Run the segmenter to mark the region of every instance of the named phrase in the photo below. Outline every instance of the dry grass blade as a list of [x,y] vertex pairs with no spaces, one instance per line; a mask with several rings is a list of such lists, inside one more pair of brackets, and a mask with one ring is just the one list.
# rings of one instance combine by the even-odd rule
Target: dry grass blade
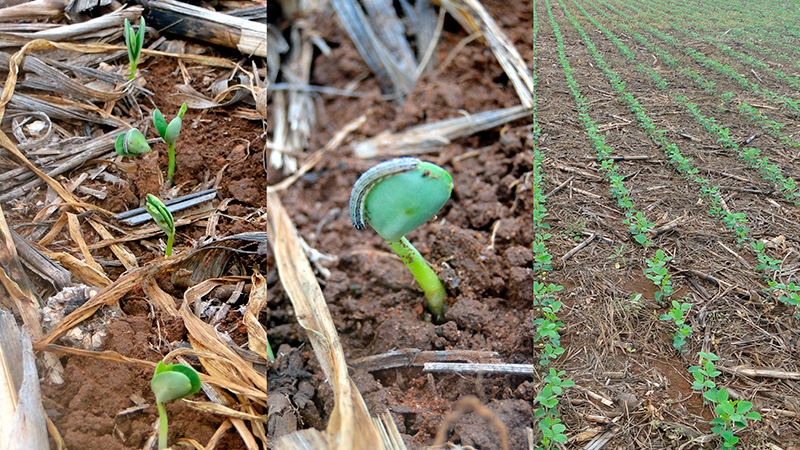
[[65,287],[72,285],[70,271],[65,268],[46,255],[36,245],[29,242],[12,229],[11,232],[13,240],[19,256],[26,267],[50,283],[56,290],[60,290]]
[[379,432],[387,450],[406,450],[407,448],[391,415],[388,410],[378,418],[372,418],[372,420]]
[[275,192],[286,189],[290,186],[298,179],[316,165],[322,158],[324,154],[339,147],[346,137],[366,122],[366,116],[361,116],[349,123],[339,130],[323,149],[317,151],[309,157],[307,161],[292,175],[275,185],[267,187],[267,193]]
[[483,112],[471,115],[413,127],[401,132],[393,133],[386,131],[372,138],[354,145],[354,153],[357,158],[370,158],[391,155],[407,155],[431,152],[455,139],[461,138],[482,131],[531,115],[532,110],[523,106],[517,106],[509,108]]
[[48,19],[56,15],[63,13],[66,5],[68,1],[62,0],[36,0],[28,3],[19,4],[0,9],[0,22],[19,20],[30,20],[39,18]]
[[[113,91],[106,91],[94,89],[85,81],[77,81],[48,64],[43,60],[28,54],[23,64],[22,71],[30,72],[24,81],[19,82],[20,86],[51,92],[60,92],[72,98],[89,101],[106,102],[116,101],[131,93],[133,86],[132,81],[121,83]],[[9,65],[10,55],[0,52],[0,62],[4,67]],[[13,103],[11,109],[22,109],[23,104],[14,108]]]
[[154,278],[148,278],[143,281],[141,286],[144,294],[148,299],[162,310],[167,312],[171,317],[178,317],[178,311],[175,305],[174,299],[159,287]]
[[45,39],[53,41],[63,41],[79,39],[95,39],[109,36],[118,33],[122,30],[124,21],[126,18],[132,23],[137,23],[142,13],[143,8],[137,5],[115,11],[87,21],[39,31],[31,33],[14,33],[15,36],[31,39]]
[[247,329],[249,349],[260,355],[267,361],[267,333],[265,327],[258,321],[258,316],[262,309],[266,308],[267,292],[267,286],[266,279],[259,274],[255,274],[252,278],[253,285],[248,303],[244,314],[243,321]]
[[276,450],[326,450],[330,448],[324,434],[318,430],[311,428],[285,435],[279,438],[275,444]]
[[349,376],[341,344],[326,303],[316,278],[303,250],[296,230],[276,194],[267,194],[268,219],[267,228],[268,239],[272,245],[281,282],[292,303],[298,322],[306,331],[321,367],[333,387],[335,405],[327,427],[328,441],[336,444],[336,450],[381,450],[385,448],[374,425],[361,395]]
[[229,417],[242,420],[266,422],[266,416],[258,414],[248,414],[216,403],[193,401],[183,399],[182,401],[191,407],[196,410]]
[[0,310],[0,449],[15,449],[44,450],[49,448],[46,427],[45,413],[43,409],[35,360],[30,339],[26,333],[17,328],[13,315]]
[[68,225],[69,234],[73,241],[78,244],[80,250],[84,257],[86,264],[104,276],[106,276],[101,266],[96,262],[94,260],[84,239],[83,234],[80,228],[80,224],[76,215],[72,213],[67,213]]
[[79,280],[86,285],[100,287],[105,287],[111,284],[111,280],[101,271],[83,261],[68,253],[62,252],[49,252],[45,251],[46,256],[59,263],[68,270]]
[[194,303],[220,284],[217,280],[207,280],[185,291],[184,302],[179,311],[181,317],[195,348],[203,349],[227,359],[230,363],[224,363],[220,361],[207,361],[203,364],[211,374],[212,370],[207,366],[215,366],[219,373],[224,373],[229,380],[246,380],[253,386],[266,393],[266,377],[253,368],[253,364],[246,361],[240,356],[223,341],[212,326],[204,322],[189,309],[189,305]]
[[[331,0],[331,5],[347,31],[361,56],[375,75],[384,92],[398,94],[405,97],[413,88],[417,81],[413,78],[414,68],[408,70],[404,69],[399,55],[394,54],[378,36],[375,29],[383,29],[374,18],[368,18],[361,6],[356,0]],[[401,35],[395,38],[405,40],[405,36]],[[390,4],[387,9],[395,10]],[[392,30],[395,34],[397,30]]]
[[442,4],[448,11],[470,33],[481,32],[495,56],[514,86],[523,106],[529,109],[533,107],[533,78],[520,54],[478,0],[441,0]]

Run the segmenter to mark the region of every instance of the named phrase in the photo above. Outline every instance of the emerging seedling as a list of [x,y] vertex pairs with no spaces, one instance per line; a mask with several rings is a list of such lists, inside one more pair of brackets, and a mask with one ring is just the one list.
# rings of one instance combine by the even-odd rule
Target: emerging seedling
[[182,124],[182,118],[187,110],[187,104],[183,103],[176,117],[168,125],[162,113],[157,108],[153,112],[153,122],[156,129],[159,134],[168,146],[169,163],[168,172],[168,180],[172,183],[175,170],[175,144],[181,130]]
[[141,17],[138,31],[134,33],[131,25],[127,18],[124,20],[124,34],[130,65],[130,69],[129,80],[134,78],[140,57],[145,35],[145,19]]
[[159,227],[167,234],[168,238],[165,254],[166,257],[170,257],[174,240],[175,230],[174,220],[171,213],[160,199],[151,194],[147,194],[145,207],[147,211],[151,216]]
[[115,143],[115,149],[118,154],[127,157],[135,157],[151,151],[151,149],[144,135],[137,128],[131,128],[125,133],[118,136]]
[[167,448],[168,428],[168,422],[164,402],[189,396],[199,391],[201,387],[201,382],[198,373],[191,367],[179,364],[172,364],[166,365],[162,362],[159,362],[151,382],[151,388],[155,394],[156,398],[159,415],[159,442],[158,446],[159,450]]
[[453,187],[452,177],[444,169],[431,163],[421,161],[415,158],[405,157],[381,163],[362,174],[355,184],[350,197],[350,213],[353,224],[359,230],[369,224],[401,258],[417,280],[427,299],[429,308],[435,322],[442,321],[445,309],[446,291],[438,277],[415,248],[404,236],[432,218],[442,207],[449,198]]

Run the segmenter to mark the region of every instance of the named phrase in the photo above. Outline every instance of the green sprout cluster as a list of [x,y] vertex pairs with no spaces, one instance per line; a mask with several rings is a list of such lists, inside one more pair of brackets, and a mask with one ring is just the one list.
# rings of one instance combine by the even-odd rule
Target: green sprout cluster
[[363,229],[365,224],[369,224],[401,258],[417,280],[425,294],[434,322],[440,322],[443,318],[446,306],[447,293],[439,278],[416,249],[404,236],[436,215],[449,198],[453,188],[452,178],[448,172],[434,164],[407,157],[387,161],[371,168],[360,177],[354,187],[350,201],[351,218],[356,229]]
[[147,198],[145,207],[147,211],[151,216],[155,222],[168,237],[165,253],[165,257],[169,257],[171,254],[174,241],[175,229],[174,219],[171,213],[160,199],[151,194],[147,194]]
[[199,391],[201,387],[201,381],[197,372],[192,368],[188,366],[179,364],[172,364],[166,365],[162,362],[159,362],[153,376],[151,383],[151,387],[156,397],[157,406],[159,414],[159,431],[158,446],[159,450],[168,448],[168,420],[165,408],[164,403],[168,401],[187,397]]
[[175,170],[175,144],[180,133],[182,125],[182,118],[187,110],[187,106],[184,102],[176,116],[168,125],[161,111],[156,108],[153,112],[153,122],[156,129],[161,138],[167,143],[168,147],[169,164],[168,169],[168,181],[173,184],[173,177]]
[[127,17],[124,22],[124,36],[128,54],[130,66],[129,80],[133,79],[139,62],[144,41],[145,33],[145,20],[141,16],[138,30],[135,34]]

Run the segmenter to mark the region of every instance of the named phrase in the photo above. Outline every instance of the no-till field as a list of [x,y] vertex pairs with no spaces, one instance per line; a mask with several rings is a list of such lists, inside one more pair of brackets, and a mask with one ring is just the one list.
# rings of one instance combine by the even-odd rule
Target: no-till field
[[[374,416],[389,409],[410,449],[431,443],[445,415],[462,395],[475,394],[508,426],[513,449],[528,448],[524,428],[532,426],[537,444],[542,437],[535,414],[542,406],[535,399],[545,386],[539,363],[544,341],[538,339],[543,298],[533,283],[553,284],[552,299],[563,304],[557,314],[562,355],[548,363],[576,385],[564,390],[553,413],[565,424],[566,448],[583,448],[590,440],[607,441],[604,448],[719,448],[722,441],[709,424],[718,414],[692,386],[700,352],[717,355],[715,389],[726,390],[732,402],[750,402],[761,417],[736,432],[738,448],[796,448],[800,439],[799,308],[791,304],[800,266],[800,211],[796,186],[800,141],[798,14],[773,1],[756,6],[736,1],[699,4],[677,0],[538,0],[532,5],[483,2],[535,73],[537,106],[532,118],[449,144],[440,152],[423,156],[452,171],[455,193],[438,217],[409,236],[435,268],[452,277],[450,311],[443,326],[425,322],[419,292],[409,274],[374,233],[356,232],[349,223],[346,206],[353,181],[374,162],[356,160],[346,148],[337,150],[280,197],[302,236],[316,250],[339,257],[323,287],[349,361],[395,349],[497,351],[505,362],[536,364],[535,377],[427,375],[416,367],[352,373]],[[323,97],[324,114],[310,148],[319,148],[343,125],[367,111],[369,122],[350,139],[357,141],[391,129],[518,104],[514,91],[484,44],[477,40],[462,48],[445,71],[426,74],[403,106],[377,100],[378,84],[369,77],[358,90],[377,93],[370,98]],[[270,388],[287,399],[283,409],[269,411],[272,437],[306,426],[324,427],[333,398],[302,336],[268,254],[269,338],[285,355],[270,373]],[[336,21],[324,21],[316,28],[334,49],[334,57],[317,56],[311,83],[340,88],[368,70]],[[500,449],[494,429],[474,414],[457,423],[451,441],[483,449]],[[660,319],[672,309],[672,300],[685,304],[686,343],[674,346],[675,322]],[[448,19],[437,54],[440,63],[466,34]],[[650,266],[663,266],[660,288],[654,283]],[[269,171],[269,184],[280,181],[280,174]],[[540,223],[533,216],[544,208],[547,214]]]

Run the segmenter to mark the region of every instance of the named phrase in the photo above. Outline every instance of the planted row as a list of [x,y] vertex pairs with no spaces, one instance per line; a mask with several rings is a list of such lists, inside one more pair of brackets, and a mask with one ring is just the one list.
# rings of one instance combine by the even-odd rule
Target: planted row
[[[536,88],[538,78],[535,62],[538,28],[538,19],[534,3],[534,23],[533,27],[534,41],[534,101],[533,124],[534,143],[533,164],[533,212],[534,240],[533,244],[534,256],[533,269],[536,277],[534,281],[534,307],[543,315],[534,321],[536,328],[534,338],[535,342],[543,342],[543,351],[540,357],[540,364],[547,365],[566,351],[560,344],[560,328],[564,326],[557,316],[562,304],[554,298],[554,293],[562,290],[563,286],[546,282],[546,273],[552,270],[552,255],[547,251],[546,242],[551,236],[548,232],[550,226],[544,221],[548,215],[545,203],[544,186],[543,155],[538,148],[539,126],[536,108],[537,103]],[[540,405],[534,413],[541,436],[539,449],[552,449],[556,443],[566,442],[566,427],[559,418],[558,403],[564,388],[574,386],[574,381],[562,378],[566,372],[551,367],[543,375],[545,384],[534,400]]]

